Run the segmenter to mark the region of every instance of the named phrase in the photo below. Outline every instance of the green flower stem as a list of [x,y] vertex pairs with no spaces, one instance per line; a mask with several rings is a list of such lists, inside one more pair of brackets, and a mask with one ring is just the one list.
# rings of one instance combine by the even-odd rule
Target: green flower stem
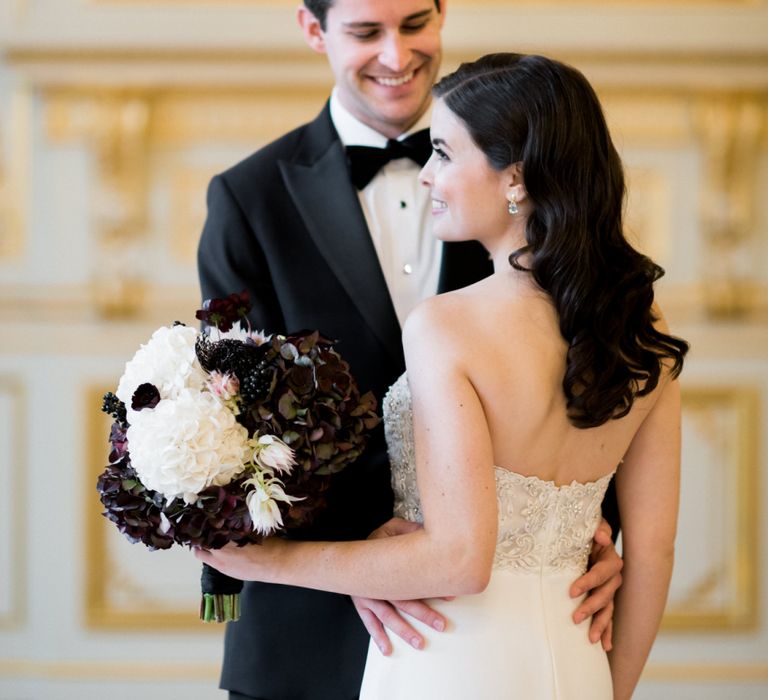
[[236,621],[240,618],[240,594],[209,594],[207,593],[202,595],[200,609],[200,619],[205,622],[216,622],[218,623]]

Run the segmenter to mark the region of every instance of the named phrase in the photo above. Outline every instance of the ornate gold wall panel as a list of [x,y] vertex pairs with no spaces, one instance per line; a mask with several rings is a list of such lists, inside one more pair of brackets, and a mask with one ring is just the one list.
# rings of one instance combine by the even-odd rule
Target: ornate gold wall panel
[[[98,169],[97,187],[92,208],[99,253],[94,275],[94,304],[103,315],[115,317],[141,313],[153,280],[142,280],[140,269],[149,240],[160,241],[178,263],[193,270],[196,245],[204,218],[205,187],[209,178],[269,140],[312,117],[327,95],[327,83],[312,87],[239,89],[209,88],[188,89],[156,88],[121,90],[52,87],[44,90],[47,134],[55,144],[81,140],[93,150]],[[757,214],[757,168],[767,152],[763,124],[768,96],[757,94],[701,94],[696,91],[640,90],[598,86],[618,149],[653,147],[673,150],[698,149],[704,166],[701,215],[706,246],[700,290],[666,290],[678,302],[695,303],[720,316],[768,307],[767,292],[756,273],[743,269],[760,258]],[[675,263],[670,254],[673,185],[663,168],[628,170],[629,191],[628,222],[631,233],[640,247],[664,266]],[[166,192],[170,205],[162,216],[150,213],[147,193],[153,189]],[[201,148],[228,149],[219,159],[210,155],[204,165],[188,154]]]
[[[140,313],[153,288],[142,275],[150,240],[159,241],[179,263],[193,270],[195,250],[205,215],[205,189],[210,178],[262,144],[313,117],[327,96],[327,85],[308,90],[205,91],[154,90],[52,89],[45,92],[45,125],[50,140],[57,145],[78,140],[93,150],[97,176],[92,208],[96,242],[92,298],[95,309],[105,317],[127,317]],[[192,162],[188,152],[214,143],[218,149],[230,144],[242,149],[217,159],[207,158],[205,166]],[[170,206],[155,218],[151,217],[148,193],[153,186],[169,193]]]
[[757,627],[760,617],[757,595],[759,575],[759,543],[758,495],[760,491],[760,403],[757,391],[751,387],[687,387],[683,382],[683,459],[680,520],[675,572],[663,624],[665,631],[753,629]]
[[700,194],[701,229],[705,245],[704,272],[708,279],[705,298],[707,312],[715,316],[740,316],[753,310],[756,282],[761,271],[754,266],[759,257],[756,247],[760,244],[758,217],[758,197],[765,196],[758,179],[768,111],[768,102],[764,96],[744,95],[700,97],[694,106],[694,126],[702,154],[703,185]]

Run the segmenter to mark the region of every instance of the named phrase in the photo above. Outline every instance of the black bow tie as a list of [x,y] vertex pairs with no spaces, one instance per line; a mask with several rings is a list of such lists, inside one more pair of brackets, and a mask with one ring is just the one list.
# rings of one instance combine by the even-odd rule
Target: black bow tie
[[385,148],[381,148],[362,146],[347,146],[346,150],[350,166],[350,177],[352,182],[358,190],[364,189],[382,167],[391,160],[402,158],[409,158],[421,166],[425,165],[430,156],[432,148],[428,129],[423,129],[400,141],[389,139]]

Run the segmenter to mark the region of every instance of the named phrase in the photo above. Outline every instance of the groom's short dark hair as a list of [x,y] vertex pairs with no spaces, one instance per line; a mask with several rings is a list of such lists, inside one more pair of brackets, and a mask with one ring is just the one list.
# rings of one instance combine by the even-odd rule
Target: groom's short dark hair
[[[315,17],[319,22],[322,29],[325,30],[328,9],[333,6],[335,0],[302,0],[305,6]],[[440,11],[440,0],[433,0],[438,11]]]

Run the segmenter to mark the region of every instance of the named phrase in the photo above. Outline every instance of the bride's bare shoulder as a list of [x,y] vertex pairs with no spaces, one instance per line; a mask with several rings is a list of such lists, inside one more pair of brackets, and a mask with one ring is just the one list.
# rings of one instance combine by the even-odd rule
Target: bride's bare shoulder
[[403,343],[407,355],[419,350],[438,354],[444,357],[456,343],[457,338],[467,331],[467,325],[472,319],[471,302],[463,295],[452,292],[427,298],[414,308],[406,319],[403,328]]
[[475,295],[461,290],[431,297],[418,304],[406,319],[403,330],[403,342],[407,356],[417,352],[426,352],[436,358],[447,358],[458,355],[467,342],[477,331],[481,300]]

